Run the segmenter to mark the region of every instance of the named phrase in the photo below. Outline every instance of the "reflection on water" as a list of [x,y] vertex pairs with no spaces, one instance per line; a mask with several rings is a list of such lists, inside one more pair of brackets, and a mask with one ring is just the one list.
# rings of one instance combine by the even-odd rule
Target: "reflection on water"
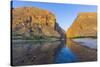
[[73,39],[73,41],[79,43],[79,44],[87,47],[93,49],[97,49],[97,39],[89,38],[76,38],[78,39]]
[[55,61],[54,59],[55,63],[64,63],[75,62],[76,60],[76,56],[66,47],[61,48],[60,50],[58,50],[56,55],[55,56]]
[[78,62],[85,61],[93,61],[97,60],[97,51],[93,49],[87,48],[82,45],[84,45],[89,46],[87,47],[91,46],[91,40],[92,42],[92,48],[96,48],[94,47],[96,44],[96,39],[84,39],[80,38],[82,39],[67,39],[67,46],[66,46],[64,41],[41,41],[25,40],[13,40],[12,43],[12,65],[22,65],[35,64],[33,65],[41,64],[45,64],[60,63]]
[[77,56],[77,60],[78,62],[89,61],[96,61],[97,59],[97,51],[96,44],[97,46],[97,41],[96,40],[98,39],[88,38],[77,38],[75,39],[67,39],[66,44],[67,42],[67,47],[73,52],[75,52],[73,53]]
[[12,64],[15,65],[21,65],[36,64],[44,64],[59,63],[72,62],[76,61],[76,58],[74,54],[66,47],[64,42],[60,41],[47,42],[45,41],[20,41],[20,42],[15,40],[15,41],[12,42]]
[[50,43],[52,42],[43,42],[39,41],[35,42],[31,41],[33,42],[29,41],[28,40],[26,44],[26,41],[18,42],[19,41],[14,42],[13,40],[12,47],[12,53],[13,55],[12,60],[12,64],[15,65],[21,65],[36,64],[43,64],[52,63],[53,59],[53,56],[55,51],[58,47],[60,44],[59,40],[57,43],[57,41],[55,42]]

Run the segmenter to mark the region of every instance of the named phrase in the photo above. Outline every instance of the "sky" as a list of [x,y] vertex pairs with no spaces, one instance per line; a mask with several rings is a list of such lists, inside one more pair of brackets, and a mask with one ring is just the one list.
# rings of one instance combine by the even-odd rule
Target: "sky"
[[56,20],[60,27],[64,29],[66,32],[67,30],[73,22],[77,16],[79,14],[77,13],[84,12],[97,12],[97,6],[95,5],[87,5],[73,4],[69,4],[65,3],[67,4],[61,3],[52,3],[40,2],[26,1],[14,1],[12,2],[12,6],[13,8],[20,7],[27,7],[32,6],[30,7],[35,7],[47,10],[54,14],[56,16]]

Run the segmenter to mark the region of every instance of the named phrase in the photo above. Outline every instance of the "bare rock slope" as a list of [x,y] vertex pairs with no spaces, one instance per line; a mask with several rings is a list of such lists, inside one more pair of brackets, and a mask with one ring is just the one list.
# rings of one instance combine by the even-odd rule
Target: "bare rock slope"
[[91,36],[96,37],[97,35],[97,17],[96,13],[90,12],[82,12],[84,13],[79,13],[77,17],[70,27],[67,31],[67,33],[66,31],[67,37],[88,37],[90,36],[93,37]]
[[62,27],[58,27],[60,26],[56,23],[56,20],[55,15],[50,12],[46,10],[34,7],[21,7],[17,8],[13,8],[12,11],[12,31],[14,34],[15,35],[21,35],[25,37],[31,36],[35,35],[33,36],[47,36],[54,37],[58,37],[62,38],[63,35],[64,37],[64,31],[60,28]]

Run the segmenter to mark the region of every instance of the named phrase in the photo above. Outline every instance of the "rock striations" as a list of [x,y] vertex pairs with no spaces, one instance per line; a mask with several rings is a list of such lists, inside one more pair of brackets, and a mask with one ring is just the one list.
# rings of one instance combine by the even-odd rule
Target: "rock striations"
[[67,37],[86,37],[91,36],[96,37],[97,35],[97,17],[96,13],[90,12],[82,12],[84,13],[79,13],[77,17],[70,27],[66,33],[67,35]]
[[50,12],[46,10],[34,7],[20,7],[18,8],[12,8],[12,31],[14,34],[12,35],[17,35],[15,34],[19,35],[17,34],[24,36],[24,37],[28,37],[33,35],[38,36],[47,36],[54,37],[58,37],[62,38],[63,35],[64,37],[64,31],[60,28],[62,27],[58,27],[60,26],[56,23],[56,20],[55,15]]

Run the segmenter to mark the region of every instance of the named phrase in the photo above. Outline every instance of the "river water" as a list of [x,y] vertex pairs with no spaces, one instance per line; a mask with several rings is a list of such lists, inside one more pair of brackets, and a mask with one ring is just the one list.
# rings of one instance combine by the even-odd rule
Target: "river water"
[[75,56],[70,50],[70,49],[67,48],[64,42],[60,41],[55,41],[51,42],[41,41],[43,42],[39,41],[35,42],[29,41],[23,41],[17,42],[19,41],[13,41],[12,46],[12,64],[15,65],[21,65],[36,64],[44,64],[59,63],[63,63],[74,62],[76,61],[76,57]]
[[97,49],[97,39],[89,38],[77,38],[79,39],[74,39],[72,40],[80,44],[81,45],[85,46],[92,49]]
[[12,43],[12,58],[11,56],[12,60],[12,65],[17,65],[15,66],[20,65],[33,65],[44,64],[63,63],[77,62],[77,55],[74,53],[73,52],[69,47],[67,47],[64,41],[54,41],[50,42],[44,41],[34,41],[30,40],[26,41],[22,40],[22,41],[13,40]]

